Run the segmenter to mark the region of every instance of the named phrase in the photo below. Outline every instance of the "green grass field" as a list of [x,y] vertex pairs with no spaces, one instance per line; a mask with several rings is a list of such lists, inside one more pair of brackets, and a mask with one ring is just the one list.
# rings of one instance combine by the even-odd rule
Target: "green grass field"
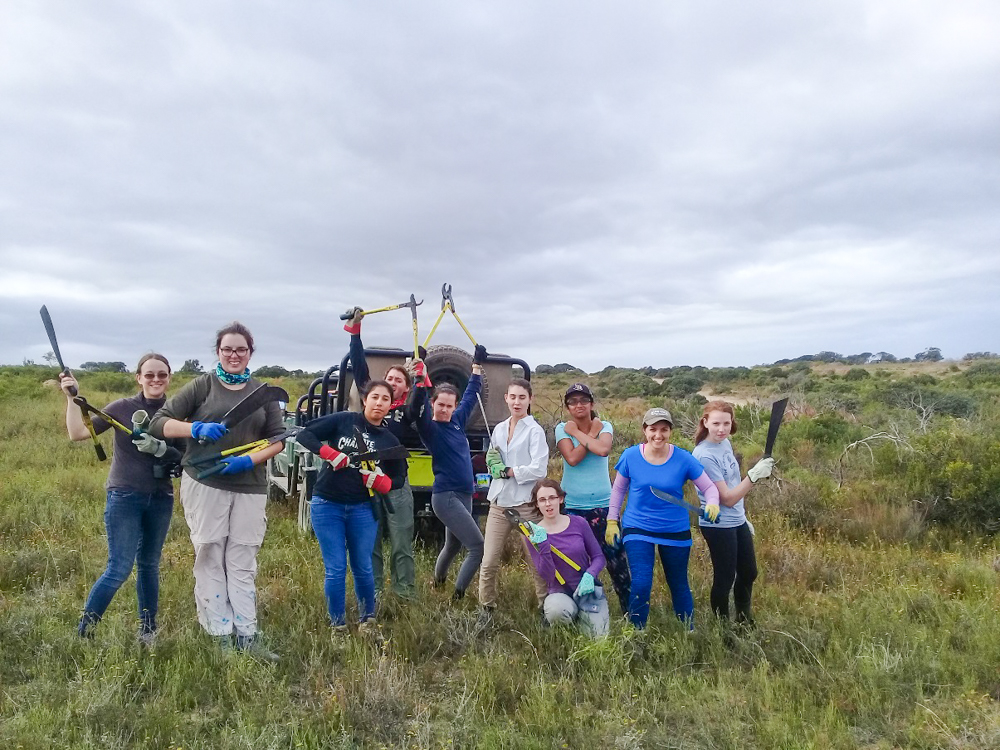
[[[609,639],[592,643],[571,631],[540,627],[526,570],[512,547],[501,581],[501,616],[489,630],[477,625],[474,596],[457,605],[428,585],[434,549],[419,550],[419,603],[388,600],[381,613],[382,642],[331,636],[326,621],[320,553],[314,539],[297,531],[295,507],[272,504],[258,579],[261,627],[283,660],[276,667],[218,653],[196,623],[192,590],[192,554],[178,503],[163,557],[159,641],[151,651],[136,643],[134,578],[120,591],[92,642],[79,639],[74,629],[83,601],[107,560],[103,518],[105,469],[87,444],[69,444],[62,426],[63,397],[16,368],[0,373],[0,748],[322,748],[327,747],[514,748],[1000,748],[1000,595],[997,584],[1000,546],[994,537],[924,523],[887,493],[896,474],[875,475],[852,451],[845,488],[832,490],[836,458],[844,446],[820,416],[802,414],[788,428],[780,463],[786,477],[748,499],[756,529],[760,577],[754,594],[758,629],[739,635],[719,627],[707,611],[710,566],[705,545],[697,535],[691,563],[697,630],[689,635],[670,616],[665,584],[657,577],[649,629],[636,633],[616,619]],[[96,375],[81,386],[98,405],[132,389]],[[557,412],[562,379],[539,379],[541,413]],[[608,398],[608,414],[627,424],[648,402]],[[744,432],[749,447],[766,428],[766,424]]]

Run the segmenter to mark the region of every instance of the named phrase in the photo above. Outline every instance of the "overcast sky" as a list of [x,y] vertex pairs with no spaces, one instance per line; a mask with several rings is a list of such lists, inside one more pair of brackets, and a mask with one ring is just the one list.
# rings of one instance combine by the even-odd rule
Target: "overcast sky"
[[[459,314],[482,344],[536,363],[570,362],[592,372],[605,366],[750,365],[822,350],[850,353],[885,350],[902,357],[936,345],[947,357],[1000,348],[1000,2],[808,2],[424,2],[414,3],[5,0],[0,13],[0,362],[40,361],[49,348],[37,309],[49,306],[68,366],[95,359],[134,362],[148,349],[163,351],[178,367],[187,357],[213,363],[214,331],[235,317],[250,326],[258,341],[253,364],[320,369],[341,359],[348,341],[337,315],[349,306],[378,307],[418,296],[421,332],[428,331],[439,310],[441,283],[451,282]],[[412,339],[408,314],[393,311],[365,320],[365,343],[406,347]],[[446,318],[434,342],[467,344],[459,325]]]

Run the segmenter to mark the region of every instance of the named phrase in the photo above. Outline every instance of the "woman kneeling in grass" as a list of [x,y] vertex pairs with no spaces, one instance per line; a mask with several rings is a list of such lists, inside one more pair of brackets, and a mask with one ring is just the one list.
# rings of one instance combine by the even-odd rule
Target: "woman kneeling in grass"
[[544,618],[550,624],[568,624],[575,621],[582,632],[594,637],[607,635],[609,624],[609,609],[602,587],[595,581],[606,562],[599,543],[586,520],[578,516],[564,515],[565,495],[559,482],[548,478],[537,480],[532,490],[531,500],[541,514],[540,523],[526,522],[531,534],[525,537],[525,543],[537,571],[549,588],[543,603]]

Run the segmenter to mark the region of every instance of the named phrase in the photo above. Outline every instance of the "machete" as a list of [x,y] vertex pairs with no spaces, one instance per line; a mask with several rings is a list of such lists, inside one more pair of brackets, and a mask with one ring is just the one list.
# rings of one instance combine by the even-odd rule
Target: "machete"
[[771,457],[777,434],[782,421],[784,412],[789,399],[785,397],[773,403],[770,416],[767,436],[765,445],[764,458]]
[[650,485],[650,490],[654,496],[669,503],[682,507],[694,513],[700,517],[708,520],[701,507],[700,503],[689,501],[682,497],[679,498],[658,489]]
[[[62,359],[52,320],[46,306],[44,304],[40,309],[40,313],[52,350],[61,369],[61,374],[67,375],[71,374]],[[107,456],[98,438],[88,411],[81,407],[82,419],[92,439],[97,457],[101,461],[106,460]],[[69,387],[68,392],[71,397],[76,397],[78,393],[77,387]]]
[[[219,422],[229,430],[269,402],[282,402],[287,403],[289,398],[287,391],[279,387],[262,383],[228,411]],[[199,443],[206,444],[204,440],[200,438]]]

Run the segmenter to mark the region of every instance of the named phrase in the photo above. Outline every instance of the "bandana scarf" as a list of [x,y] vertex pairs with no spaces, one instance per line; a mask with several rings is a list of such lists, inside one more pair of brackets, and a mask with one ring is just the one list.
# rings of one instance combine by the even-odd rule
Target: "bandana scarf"
[[222,367],[221,363],[218,363],[216,367],[216,374],[219,379],[226,384],[232,385],[245,384],[250,378],[250,370],[247,366],[243,373],[236,375],[226,372]]

